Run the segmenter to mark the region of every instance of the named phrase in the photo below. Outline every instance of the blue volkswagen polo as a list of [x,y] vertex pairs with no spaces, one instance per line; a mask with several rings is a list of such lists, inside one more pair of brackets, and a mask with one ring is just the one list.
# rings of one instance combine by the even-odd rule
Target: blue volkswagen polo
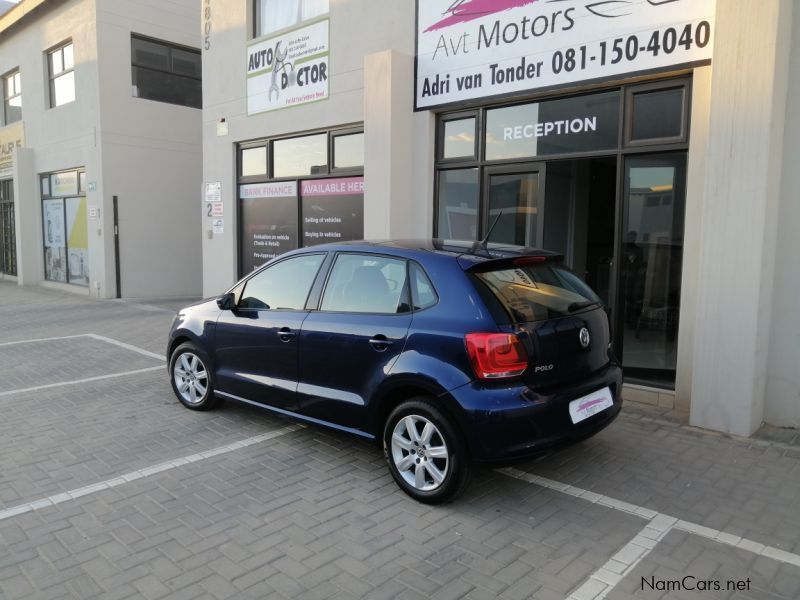
[[383,447],[391,475],[404,491],[419,501],[436,504],[454,498],[467,484],[472,464],[505,462],[588,437],[611,423],[620,411],[621,370],[611,351],[608,318],[597,295],[562,263],[560,255],[523,247],[430,240],[422,241],[358,242],[311,247],[284,254],[248,275],[222,296],[181,309],[169,331],[169,375],[176,396],[188,409],[211,410],[223,399],[243,402],[376,441]]

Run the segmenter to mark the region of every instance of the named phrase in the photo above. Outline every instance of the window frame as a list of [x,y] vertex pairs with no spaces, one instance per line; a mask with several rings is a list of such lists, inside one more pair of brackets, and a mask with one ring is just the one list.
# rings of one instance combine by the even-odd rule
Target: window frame
[[[267,153],[268,165],[268,174],[270,181],[290,181],[323,177],[329,177],[332,172],[331,139],[331,130],[317,131],[272,138],[268,142],[268,149]],[[326,160],[324,167],[324,172],[320,173],[300,174],[279,177],[275,175],[275,157],[276,155],[275,144],[280,142],[322,136],[320,135],[327,134],[325,142]]]
[[[138,95],[132,97],[142,100],[146,100],[190,108],[202,110],[202,53],[200,49],[132,32],[130,37],[131,63],[131,81],[132,87],[135,85],[134,80],[135,69],[142,69],[148,71],[162,74],[181,79],[200,82],[200,106],[196,106],[187,104],[160,99],[156,99]],[[161,46],[167,49],[168,64],[170,65],[170,69],[161,69],[147,65],[137,64],[135,60],[134,44],[134,40],[138,40]],[[175,72],[172,68],[174,50],[178,50],[197,55],[200,59],[201,75],[196,77],[182,73]]]
[[[545,163],[553,161],[615,156],[619,160],[629,154],[667,151],[677,149],[688,150],[691,125],[692,75],[677,75],[642,84],[619,84],[607,86],[600,86],[574,93],[547,93],[537,94],[523,100],[501,101],[494,103],[484,103],[475,108],[454,110],[437,114],[435,132],[435,157],[434,161],[432,238],[438,237],[440,200],[440,173],[447,171],[465,169],[477,169],[479,178],[478,221],[478,240],[492,223],[484,222],[484,206],[488,201],[485,188],[489,170],[499,166],[515,168],[519,166],[536,167],[536,163]],[[486,159],[486,141],[488,112],[494,109],[597,94],[614,91],[620,92],[618,144],[615,149],[493,160]],[[648,91],[675,89],[682,86],[684,90],[683,135],[679,138],[664,138],[631,142],[629,138],[633,113],[632,94]],[[476,116],[476,153],[475,157],[443,158],[444,142],[444,122],[459,119]]]
[[[269,176],[271,161],[271,151],[270,142],[260,141],[245,143],[239,143],[237,150],[237,180],[239,185],[250,183],[259,183]],[[242,157],[243,151],[248,150],[257,149],[258,148],[265,148],[266,157],[263,174],[251,175],[243,175],[243,170],[244,162]]]
[[[484,133],[482,114],[482,110],[472,110],[444,114],[437,120],[436,141],[436,161],[438,165],[448,165],[479,161],[480,157],[482,144],[481,139]],[[448,158],[444,157],[445,141],[445,135],[446,125],[448,122],[464,120],[471,118],[475,120],[475,137],[473,150],[473,154],[469,156],[452,157]]]
[[[304,19],[300,18],[295,24],[273,30],[266,33],[260,31],[261,15],[261,0],[251,0],[252,27],[251,32],[253,39],[278,35],[280,32],[289,31],[302,26],[306,23],[309,23],[330,14],[330,0],[328,6],[328,11],[309,19]],[[302,0],[299,0],[300,13],[302,14]]]
[[[333,163],[333,138],[343,135],[365,133],[363,122],[328,128],[323,128],[285,134],[239,142],[236,146],[236,162],[237,184],[258,183],[266,183],[329,178],[334,175],[339,176],[356,176],[363,175],[364,167],[342,168],[334,168]],[[283,177],[274,177],[274,143],[291,139],[309,137],[320,134],[328,134],[326,145],[328,156],[326,168],[324,173],[302,175]],[[265,145],[267,149],[267,171],[265,175],[242,176],[242,150],[257,148]]]
[[[624,148],[628,149],[639,148],[649,149],[649,148],[675,144],[688,144],[691,116],[692,77],[682,77],[636,85],[626,86],[624,90],[623,106],[624,110],[622,143]],[[632,139],[635,110],[636,95],[645,93],[675,90],[680,88],[683,92],[682,103],[681,126],[681,133],[677,136],[636,140]]]
[[[21,72],[18,66],[2,75],[3,109],[2,122],[4,126],[21,121],[22,119],[22,99]],[[20,98],[20,115],[19,119],[9,120],[10,101],[15,98]],[[16,83],[15,86],[15,95],[9,95],[8,90],[8,79],[13,79],[18,76],[19,78],[19,90],[16,89]]]
[[[69,235],[67,223],[67,201],[74,198],[87,199],[87,192],[80,186],[81,177],[86,171],[85,166],[69,169],[42,173],[38,174],[39,184],[39,198],[41,214],[41,230],[43,235],[42,244],[43,275],[45,281],[84,288],[88,288],[90,284],[77,283],[70,280],[69,268],[68,263],[65,269],[65,281],[47,278],[47,266],[46,247],[44,243],[44,230],[45,226],[43,205],[45,201],[52,200],[60,201],[62,209],[64,233],[64,250],[65,256],[69,257]],[[52,195],[51,176],[67,173],[77,173],[76,193],[67,195]],[[43,181],[47,181],[48,193],[44,194]]]
[[[330,131],[329,139],[328,158],[329,174],[340,174],[344,175],[352,173],[359,173],[364,171],[364,165],[352,167],[336,167],[335,144],[337,138],[361,134],[366,141],[364,127],[343,128]],[[366,158],[366,149],[364,155]]]
[[[240,186],[250,184],[261,184],[285,182],[297,182],[298,188],[297,208],[298,228],[298,247],[303,249],[302,226],[302,195],[301,190],[303,181],[320,180],[343,177],[364,177],[364,168],[340,169],[332,169],[332,155],[333,137],[344,134],[364,133],[364,123],[352,123],[336,127],[316,129],[256,139],[240,142],[234,146],[236,165],[236,208],[237,238],[236,242],[237,270],[240,276],[250,275],[242,272],[243,259],[242,246],[243,233],[242,200],[240,196]],[[312,175],[277,178],[274,177],[273,160],[273,143],[277,141],[314,135],[326,132],[327,138],[328,162],[326,172]],[[267,151],[267,171],[265,175],[242,176],[242,150],[249,149],[266,145]]]
[[[338,251],[334,253],[325,277],[324,283],[320,291],[316,307],[311,309],[315,312],[326,314],[332,314],[372,316],[407,317],[414,313],[410,286],[410,259],[385,253],[370,252],[366,252],[362,250],[356,250],[352,251]],[[405,266],[405,270],[406,278],[398,302],[402,301],[405,298],[409,310],[405,312],[384,313],[380,312],[342,311],[325,310],[321,307],[337,262],[340,256],[355,256],[381,258],[391,260],[403,262]]]
[[[49,89],[49,109],[52,109],[69,104],[77,100],[77,89],[75,69],[74,43],[71,38],[45,51],[45,59],[47,64],[47,68]],[[55,82],[56,80],[69,74],[73,72],[73,100],[60,104],[56,104],[55,89]],[[53,74],[52,57],[57,53],[61,54],[62,68],[64,63],[64,51],[67,46],[72,46],[73,50],[73,65],[68,69],[65,68],[57,74]]]
[[[288,255],[272,261],[268,261],[265,265],[255,271],[238,284],[231,290],[235,295],[235,306],[237,312],[254,311],[259,312],[263,311],[280,312],[304,312],[308,311],[308,302],[314,291],[321,274],[326,266],[328,252],[306,252]],[[248,284],[255,278],[262,274],[269,269],[294,259],[307,258],[310,256],[322,256],[322,259],[312,281],[304,303],[302,308],[263,308],[241,307],[240,304],[242,300]]]

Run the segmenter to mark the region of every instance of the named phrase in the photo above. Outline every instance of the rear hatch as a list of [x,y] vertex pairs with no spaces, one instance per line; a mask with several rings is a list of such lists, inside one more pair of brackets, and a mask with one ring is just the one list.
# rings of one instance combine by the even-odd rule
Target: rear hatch
[[607,366],[610,362],[609,347],[610,338],[608,320],[600,299],[581,279],[560,263],[558,257],[542,256],[529,256],[510,259],[494,260],[471,266],[468,270],[475,285],[501,329],[510,332],[515,332],[527,351],[528,367],[521,377],[534,388],[545,388],[582,379]]

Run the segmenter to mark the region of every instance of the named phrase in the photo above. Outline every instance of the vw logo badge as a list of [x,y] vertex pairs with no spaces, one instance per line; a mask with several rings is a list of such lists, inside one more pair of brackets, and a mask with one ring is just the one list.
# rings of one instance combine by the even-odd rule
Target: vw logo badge
[[590,341],[590,335],[588,329],[585,327],[580,330],[579,335],[579,340],[581,345],[584,349],[589,347]]

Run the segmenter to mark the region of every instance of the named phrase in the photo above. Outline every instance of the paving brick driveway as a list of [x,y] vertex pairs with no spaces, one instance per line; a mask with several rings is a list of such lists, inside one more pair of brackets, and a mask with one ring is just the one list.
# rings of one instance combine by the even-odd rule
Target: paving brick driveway
[[[464,497],[449,506],[431,508],[414,502],[398,491],[373,445],[315,427],[291,427],[291,422],[233,402],[212,413],[187,412],[174,399],[160,360],[171,315],[170,303],[137,304],[85,299],[52,291],[0,283],[0,598],[422,598],[651,599],[722,598],[775,600],[800,598],[800,451],[790,446],[726,438],[679,427],[629,405],[613,426],[585,443],[505,472],[480,470]],[[688,574],[692,581],[750,581],[750,590],[678,590],[673,586]],[[642,588],[645,579],[660,589]]]

